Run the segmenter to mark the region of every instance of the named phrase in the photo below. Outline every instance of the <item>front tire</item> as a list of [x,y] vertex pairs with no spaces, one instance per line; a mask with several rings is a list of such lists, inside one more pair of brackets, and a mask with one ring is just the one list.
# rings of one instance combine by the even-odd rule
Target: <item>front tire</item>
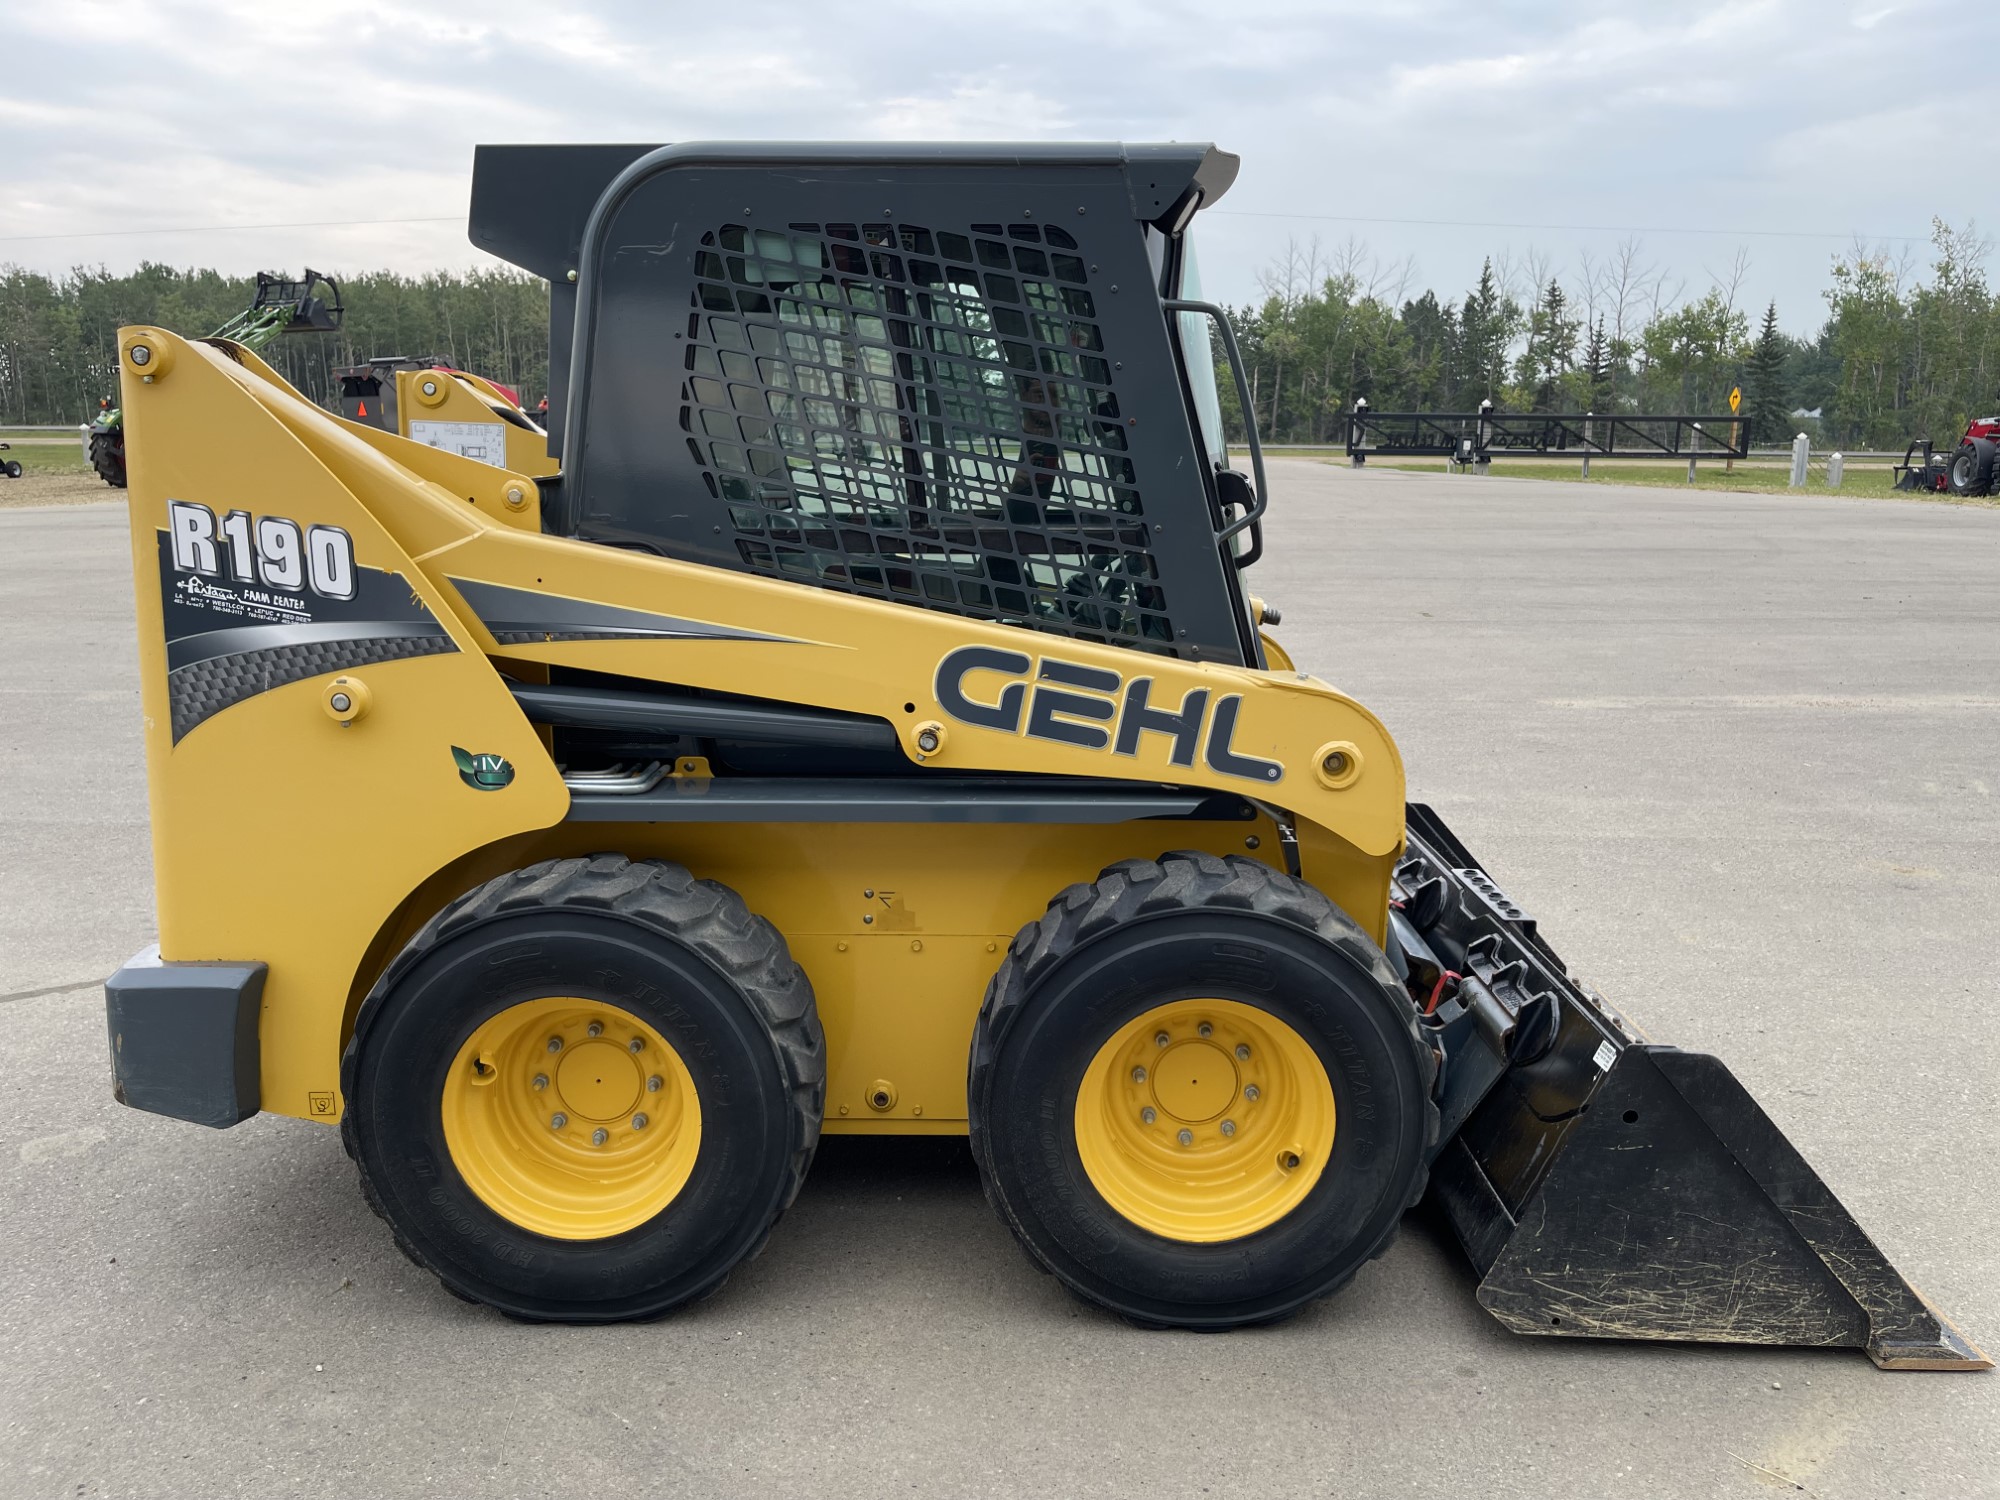
[[1439,1119],[1431,1097],[1436,1058],[1419,1037],[1415,1010],[1381,953],[1355,923],[1312,887],[1249,859],[1177,852],[1155,861],[1127,861],[1058,896],[1042,919],[1022,930],[990,985],[975,1033],[969,1089],[971,1139],[990,1200],[1031,1257],[1084,1299],[1144,1325],[1215,1329],[1274,1321],[1339,1288],[1391,1241],[1403,1213],[1421,1194]]
[[652,1318],[717,1291],[731,1271],[756,1253],[800,1187],[818,1139],[824,1095],[824,1045],[810,986],[773,926],[751,914],[734,892],[674,865],[608,854],[547,862],[497,878],[444,908],[391,964],[363,1007],[343,1063],[343,1137],[370,1201],[406,1253],[458,1295],[529,1320],[595,1322]]

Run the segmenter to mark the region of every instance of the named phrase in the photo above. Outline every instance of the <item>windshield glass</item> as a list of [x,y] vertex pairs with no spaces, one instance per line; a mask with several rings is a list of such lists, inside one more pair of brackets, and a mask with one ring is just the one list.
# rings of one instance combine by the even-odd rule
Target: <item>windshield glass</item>
[[[1224,430],[1215,371],[1210,320],[1203,314],[1184,312],[1177,315],[1184,362],[1204,446],[1212,466],[1219,468],[1226,466]],[[1204,300],[1194,239],[1190,229],[1183,237],[1181,286],[1179,295],[1185,300]]]

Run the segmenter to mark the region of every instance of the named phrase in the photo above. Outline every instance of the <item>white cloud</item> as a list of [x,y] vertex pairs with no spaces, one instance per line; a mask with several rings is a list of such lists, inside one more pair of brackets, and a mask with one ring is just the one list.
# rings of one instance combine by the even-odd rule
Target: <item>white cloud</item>
[[[474,7],[272,7],[267,0],[77,0],[59,7],[0,0],[9,57],[0,121],[0,258],[54,271],[81,261],[126,266],[148,257],[229,267],[428,268],[476,262],[462,229],[472,147],[479,141],[936,138],[1214,139],[1245,158],[1229,212],[1471,222],[1472,227],[1211,215],[1204,266],[1212,291],[1237,302],[1254,294],[1256,268],[1286,236],[1365,237],[1384,261],[1415,257],[1417,282],[1455,293],[1476,275],[1481,257],[1540,248],[1564,267],[1607,249],[1625,225],[1924,235],[1933,212],[1961,220],[1983,205],[1953,192],[1943,171],[1990,135],[1979,100],[1883,94],[1883,79],[1922,77],[1986,17],[1987,0],[1930,0],[1850,11],[1834,25],[1821,0],[1665,0],[1640,8],[1571,0],[1508,8],[1355,0],[1097,0],[1084,4],[940,7],[935,0],[742,0],[706,8],[644,0],[486,0]],[[1777,295],[1789,326],[1810,326],[1834,241],[1752,236],[1751,299]],[[1648,250],[1696,286],[1736,248],[1731,238],[1653,233]],[[57,239],[22,238],[131,228],[327,221],[348,227]],[[1495,222],[1614,226],[1603,233],[1476,228]],[[434,224],[356,223],[438,217]]]

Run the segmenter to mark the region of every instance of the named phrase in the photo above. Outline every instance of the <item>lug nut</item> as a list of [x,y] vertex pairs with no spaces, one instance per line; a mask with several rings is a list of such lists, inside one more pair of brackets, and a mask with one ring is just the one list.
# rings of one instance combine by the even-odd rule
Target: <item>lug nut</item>
[[564,1043],[560,1037],[551,1037],[547,1044],[547,1051],[553,1054],[561,1051]]
[[1300,1164],[1300,1157],[1296,1152],[1286,1151],[1279,1154],[1278,1163],[1283,1170],[1290,1171],[1296,1169]]
[[635,1037],[628,1042],[628,1051],[636,1055],[643,1050],[644,1043],[642,1039]]
[[587,1035],[594,1038],[600,1036],[604,1029],[602,1023],[598,1021],[592,1021],[586,1027]]
[[537,1073],[531,1081],[532,1088],[537,1091],[545,1090],[548,1085],[549,1080],[546,1074]]
[[644,1112],[634,1114],[631,1123],[634,1130],[643,1130],[649,1123],[649,1118]]
[[1198,1025],[1197,1029],[1199,1037],[1206,1038],[1212,1036],[1213,1032],[1213,1028],[1210,1023],[1204,1022]]
[[1192,1145],[1193,1137],[1192,1133],[1189,1129],[1183,1128],[1178,1132],[1177,1137],[1178,1143],[1184,1147]]
[[1142,1066],[1132,1068],[1132,1081],[1136,1084],[1145,1082],[1148,1076],[1146,1069]]
[[663,1079],[658,1075],[653,1075],[648,1078],[646,1085],[648,1092],[659,1092],[663,1086]]
[[1239,1044],[1235,1049],[1235,1056],[1240,1061],[1248,1061],[1251,1055],[1251,1050],[1247,1044]]
[[1234,1121],[1226,1118],[1220,1125],[1221,1134],[1225,1137],[1233,1137],[1236,1131],[1236,1126]]
[[1156,1111],[1152,1106],[1143,1107],[1140,1113],[1143,1124],[1152,1125],[1156,1119]]
[[603,1146],[608,1139],[608,1132],[601,1127],[593,1131],[591,1139],[594,1146]]
[[1169,1045],[1171,1039],[1169,1035],[1166,1031],[1161,1031],[1156,1033],[1155,1040],[1157,1046],[1163,1048]]
[[1255,1102],[1261,1097],[1260,1087],[1251,1083],[1244,1088],[1243,1095],[1246,1101]]
[[558,1112],[551,1116],[550,1124],[552,1129],[561,1130],[567,1125],[568,1121],[566,1113]]

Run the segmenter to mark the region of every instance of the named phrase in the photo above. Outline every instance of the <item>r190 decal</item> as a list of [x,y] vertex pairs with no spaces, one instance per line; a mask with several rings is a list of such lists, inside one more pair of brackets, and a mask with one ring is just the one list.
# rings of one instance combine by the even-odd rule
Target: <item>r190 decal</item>
[[289,518],[232,510],[219,518],[204,504],[176,500],[168,502],[168,529],[175,569],[207,577],[227,575],[236,582],[295,592],[309,591],[326,599],[349,600],[356,596],[356,569],[352,539],[344,529],[316,524],[303,530]]
[[[1238,753],[1232,744],[1242,700],[1240,693],[1212,697],[1208,687],[1191,688],[1178,704],[1153,702],[1156,679],[1146,675],[1126,680],[1114,671],[1042,656],[1037,665],[1026,653],[994,647],[965,646],[946,654],[937,667],[933,689],[944,712],[961,723],[1126,756],[1136,756],[1143,735],[1155,734],[1169,742],[1171,764],[1192,768],[1198,752],[1206,766],[1217,773],[1268,785],[1283,779],[1283,763]],[[969,692],[966,678],[980,673],[981,685]]]

